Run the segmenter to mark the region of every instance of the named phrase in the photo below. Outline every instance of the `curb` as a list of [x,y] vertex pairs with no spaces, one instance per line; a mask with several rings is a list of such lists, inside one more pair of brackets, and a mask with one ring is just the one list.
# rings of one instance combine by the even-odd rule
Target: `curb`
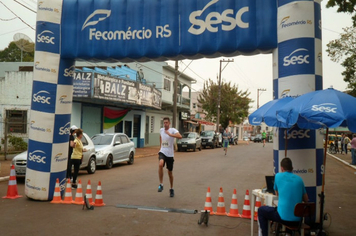
[[341,162],[342,163],[343,163],[348,166],[356,170],[356,166],[352,165],[346,161],[343,160],[338,157],[328,153],[326,154]]
[[0,177],[0,182],[8,181],[10,177],[11,176],[7,176],[3,177]]

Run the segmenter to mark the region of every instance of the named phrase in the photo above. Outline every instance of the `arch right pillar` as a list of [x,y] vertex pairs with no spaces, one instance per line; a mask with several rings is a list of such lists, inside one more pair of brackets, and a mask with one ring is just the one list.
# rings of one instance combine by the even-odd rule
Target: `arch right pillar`
[[[284,0],[278,0],[277,30],[278,46],[273,53],[273,95],[275,100],[287,95],[294,96],[298,96],[313,91],[323,89],[322,82],[322,59],[321,14],[320,0],[308,1]],[[320,201],[318,195],[321,191],[323,164],[323,135],[321,130],[303,130],[296,128],[290,129],[286,134],[286,129],[278,128],[274,131],[274,148],[273,152],[274,160],[274,173],[280,172],[280,162],[285,156],[285,147],[286,139],[288,139],[287,157],[292,159],[294,169],[293,172],[303,178],[310,201],[315,202],[317,206],[316,221],[319,222]]]

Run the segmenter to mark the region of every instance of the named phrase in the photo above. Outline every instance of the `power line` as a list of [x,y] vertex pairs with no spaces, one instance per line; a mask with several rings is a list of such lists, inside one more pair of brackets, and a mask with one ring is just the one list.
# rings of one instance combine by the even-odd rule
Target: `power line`
[[35,30],[33,27],[26,22],[20,17],[16,14],[10,9],[1,1],[0,2],[0,3],[6,8],[19,19],[25,24],[32,29]]
[[37,12],[33,10],[21,3],[15,0],[14,0],[15,2],[29,10],[35,13],[37,13]]
[[[191,68],[187,67],[191,72],[193,72],[196,76],[198,76],[201,80],[203,80],[204,82],[207,81],[199,75],[194,71]],[[187,66],[183,61],[182,62],[185,66]],[[188,65],[189,66],[189,65]]]

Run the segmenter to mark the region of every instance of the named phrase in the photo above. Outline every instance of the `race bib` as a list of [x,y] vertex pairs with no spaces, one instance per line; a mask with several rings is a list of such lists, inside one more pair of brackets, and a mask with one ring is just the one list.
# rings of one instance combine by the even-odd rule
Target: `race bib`
[[168,141],[162,141],[162,147],[169,147],[169,145]]

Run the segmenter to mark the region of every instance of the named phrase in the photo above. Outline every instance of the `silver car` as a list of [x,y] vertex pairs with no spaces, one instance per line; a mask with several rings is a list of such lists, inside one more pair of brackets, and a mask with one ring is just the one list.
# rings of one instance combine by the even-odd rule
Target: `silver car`
[[135,149],[134,144],[127,136],[126,134],[122,133],[107,133],[105,134],[97,134],[92,137],[95,146],[96,152],[97,161],[97,165],[101,165],[106,166],[109,170],[115,164],[122,162],[126,162],[129,164],[133,164],[134,162]]
[[186,132],[182,134],[182,139],[178,139],[177,141],[178,151],[186,150],[191,149],[194,151],[196,151],[196,149],[202,150],[202,143],[201,138],[199,134],[195,132]]
[[[82,139],[83,147],[88,150],[86,151],[88,152],[83,152],[83,160],[80,169],[86,169],[89,174],[91,174],[95,173],[96,169],[96,163],[95,148],[93,143],[89,136],[85,133],[84,132]],[[12,163],[15,167],[16,175],[18,177],[25,177],[26,173],[27,159],[27,151],[26,151],[17,155],[12,159]]]

